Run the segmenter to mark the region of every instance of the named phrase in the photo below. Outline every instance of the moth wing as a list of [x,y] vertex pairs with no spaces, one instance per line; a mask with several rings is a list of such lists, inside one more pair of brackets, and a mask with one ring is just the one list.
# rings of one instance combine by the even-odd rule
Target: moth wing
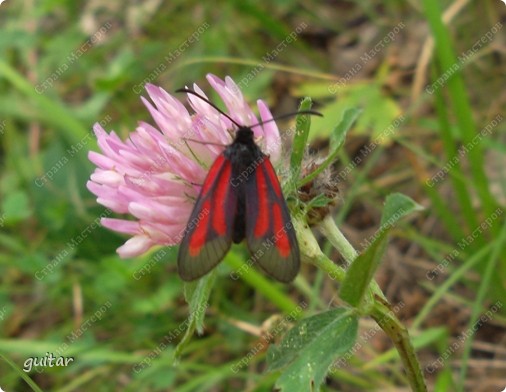
[[237,204],[237,190],[231,184],[232,165],[230,161],[221,153],[212,165],[202,187],[201,191],[189,219],[178,253],[178,269],[180,277],[186,281],[198,279],[207,273],[221,261],[230,248],[232,240],[232,233]]
[[246,225],[246,239],[252,258],[265,272],[281,282],[291,282],[296,276],[300,267],[300,254],[295,231],[276,173],[268,157],[264,157],[245,185]]

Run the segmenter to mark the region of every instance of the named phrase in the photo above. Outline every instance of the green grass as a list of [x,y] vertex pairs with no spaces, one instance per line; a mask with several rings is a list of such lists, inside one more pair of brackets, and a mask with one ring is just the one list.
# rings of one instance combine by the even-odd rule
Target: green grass
[[[265,99],[277,114],[295,110],[306,95],[325,118],[311,118],[310,144],[325,155],[333,151],[338,157],[333,174],[339,182],[340,199],[331,216],[357,249],[378,229],[387,194],[406,193],[426,209],[397,224],[390,232],[390,251],[379,266],[367,258],[393,306],[403,303],[399,317],[408,328],[424,369],[447,350],[461,334],[473,329],[490,307],[506,299],[506,242],[504,173],[497,181],[491,167],[506,157],[505,126],[503,120],[475,146],[472,140],[501,112],[504,57],[489,39],[464,63],[458,59],[499,20],[502,2],[470,2],[448,23],[442,23],[443,10],[451,4],[424,0],[417,10],[413,3],[313,4],[277,0],[268,4],[226,1],[214,4],[181,1],[161,2],[156,8],[115,2],[97,9],[92,2],[46,1],[24,3],[8,0],[0,6],[0,253],[0,386],[3,390],[100,391],[137,391],[272,390],[281,373],[267,371],[268,345],[236,372],[232,370],[277,322],[303,303],[305,309],[275,335],[271,344],[280,342],[297,319],[306,319],[343,304],[338,294],[345,273],[333,242],[315,229],[323,252],[316,265],[304,263],[295,283],[282,286],[255,268],[234,281],[229,275],[249,256],[245,247],[236,245],[216,272],[196,286],[184,285],[176,273],[177,248],[159,248],[135,259],[121,260],[115,251],[127,238],[95,225],[95,219],[105,212],[85,186],[94,168],[86,155],[99,149],[91,128],[96,121],[125,139],[141,120],[154,124],[140,99],[145,80],[171,91],[196,81],[221,108],[217,94],[211,93],[204,78],[208,72],[242,81],[255,72],[253,80],[242,87],[248,102]],[[321,390],[379,390],[405,387],[408,383],[396,350],[379,350],[377,341],[365,341],[359,354],[349,358],[347,367],[335,368]],[[471,381],[475,341],[497,344],[488,328],[505,337],[505,306],[491,315],[495,322],[480,326],[434,374],[424,373],[432,391],[461,391]],[[459,69],[434,90],[411,101],[414,68],[426,37],[416,37],[411,33],[425,23],[435,44],[424,84],[431,85],[456,64]],[[407,26],[366,65],[376,64],[331,93],[343,74],[343,63],[354,64],[400,21]],[[43,357],[47,351],[76,358],[71,366],[24,373],[22,369],[27,357]],[[347,109],[356,114],[361,111],[341,150],[335,150],[334,129]],[[402,122],[357,164],[358,147],[373,143],[401,115]],[[269,62],[261,60],[302,23],[308,26]],[[68,59],[108,21],[110,25],[97,44],[83,51],[75,62]],[[300,140],[295,160],[303,173],[309,152]],[[205,317],[188,320],[188,315],[205,300],[209,303]],[[464,322],[457,327],[446,322],[444,309],[455,311]],[[426,276],[455,250],[459,253],[430,280]],[[426,182],[449,162],[455,161],[447,174],[430,185]],[[174,54],[200,26],[204,26],[196,41]],[[373,327],[367,319],[360,319],[359,340]],[[134,367],[152,355],[150,364],[137,373]],[[402,55],[415,52],[412,64]],[[458,149],[472,145],[461,157]],[[346,290],[358,290],[349,280]],[[392,281],[399,289],[387,289]],[[376,37],[367,42],[370,30]],[[412,65],[395,63],[398,58]],[[327,277],[334,272],[337,282]],[[165,340],[164,348],[153,354]]]

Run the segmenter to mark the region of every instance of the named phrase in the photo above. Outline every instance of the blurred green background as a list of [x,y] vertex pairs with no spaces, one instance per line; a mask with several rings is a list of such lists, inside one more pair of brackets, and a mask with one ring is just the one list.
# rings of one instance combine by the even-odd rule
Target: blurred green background
[[[184,335],[187,306],[175,263],[176,249],[160,249],[137,259],[121,260],[114,251],[127,239],[94,224],[103,211],[85,185],[94,168],[87,158],[88,150],[98,151],[91,127],[96,122],[126,138],[140,119],[154,124],[140,99],[146,81],[171,91],[196,82],[210,94],[205,74],[230,75],[239,84],[249,102],[264,98],[276,114],[295,111],[302,96],[310,96],[325,118],[313,120],[310,151],[327,150],[329,133],[347,107],[361,107],[363,112],[336,164],[337,170],[352,166],[350,173],[340,179],[341,201],[334,214],[339,225],[358,250],[377,227],[384,197],[394,191],[404,192],[427,209],[396,230],[377,279],[391,303],[400,305],[398,315],[411,329],[431,390],[500,390],[505,386],[506,340],[506,232],[503,212],[506,204],[505,69],[505,40],[506,6],[499,1],[426,1],[318,2],[275,0],[267,3],[228,1],[201,4],[193,1],[97,2],[7,0],[0,5],[0,387],[7,392],[32,390],[22,372],[25,359],[51,354],[76,358],[68,367],[36,368],[28,374],[43,391],[204,391],[270,391],[277,375],[265,372],[265,352],[259,352],[238,369],[233,367],[259,343],[271,320],[289,309],[271,300],[276,295],[292,306],[303,303],[306,316],[338,303],[336,283],[307,264],[293,286],[270,282],[263,290],[229,278],[227,267],[221,268],[208,305],[205,332],[188,343],[178,364],[173,363],[174,346]],[[334,370],[323,390],[404,390],[405,379],[388,340],[378,332],[345,367]],[[363,155],[364,146],[394,124],[393,130],[372,153]],[[238,246],[227,257],[241,259],[248,253]],[[445,356],[435,370],[429,366]],[[447,350],[466,336],[449,355]],[[479,318],[489,314],[476,328]],[[365,319],[363,329],[372,325]],[[330,254],[339,263],[339,255]]]

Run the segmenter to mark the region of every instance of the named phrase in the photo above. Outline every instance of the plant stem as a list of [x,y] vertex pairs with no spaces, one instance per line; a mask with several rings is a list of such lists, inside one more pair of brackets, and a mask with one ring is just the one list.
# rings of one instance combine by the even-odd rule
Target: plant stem
[[[340,230],[331,216],[327,215],[321,223],[319,227],[321,232],[345,259],[348,265],[352,263],[358,255],[358,253]],[[373,280],[371,283],[371,288],[374,294],[383,300],[388,302],[381,289],[377,284],[377,282]]]
[[427,389],[421,368],[418,360],[407,329],[390,309],[390,305],[387,303],[385,304],[376,300],[372,309],[371,316],[391,339],[397,350],[404,365],[411,388],[414,392],[426,392]]
[[344,258],[346,261],[347,265],[350,265],[354,259],[358,256],[358,253],[345,237],[335,224],[334,220],[331,215],[327,215],[322,222],[320,226],[320,230],[326,238]]
[[344,278],[346,271],[338,265],[334,264],[332,260],[328,258],[323,252],[319,257],[312,261],[316,266],[328,274],[331,279],[341,282]]
[[[422,371],[413,346],[411,343],[408,331],[391,310],[390,305],[376,282],[373,279],[370,285],[370,290],[374,295],[374,299],[371,307],[366,310],[390,338],[394,344],[399,354],[405,368],[409,382],[413,391],[418,392],[423,392],[427,391]],[[332,217],[328,216],[321,222],[320,229],[330,242],[343,256],[350,265],[358,254],[336,225]],[[313,262],[337,280],[341,282],[344,278],[345,272],[322,253],[320,257],[315,257]]]

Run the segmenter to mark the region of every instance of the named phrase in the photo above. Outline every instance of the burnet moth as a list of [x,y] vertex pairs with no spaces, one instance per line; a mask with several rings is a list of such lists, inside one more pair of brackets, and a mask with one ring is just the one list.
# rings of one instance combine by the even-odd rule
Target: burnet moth
[[[254,140],[254,135],[251,126],[240,125],[206,98],[191,90],[185,88],[176,91],[193,94],[210,105],[227,118],[237,127],[234,140],[216,159],[209,170],[189,219],[178,253],[178,269],[180,277],[186,281],[191,281],[199,278],[206,274],[222,260],[230,248],[232,243],[240,243],[244,238],[252,258],[266,273],[281,282],[291,282],[298,273],[300,265],[299,248],[295,232],[285,200],[277,176],[268,156],[264,154]],[[322,114],[312,111],[302,111],[294,114]]]

